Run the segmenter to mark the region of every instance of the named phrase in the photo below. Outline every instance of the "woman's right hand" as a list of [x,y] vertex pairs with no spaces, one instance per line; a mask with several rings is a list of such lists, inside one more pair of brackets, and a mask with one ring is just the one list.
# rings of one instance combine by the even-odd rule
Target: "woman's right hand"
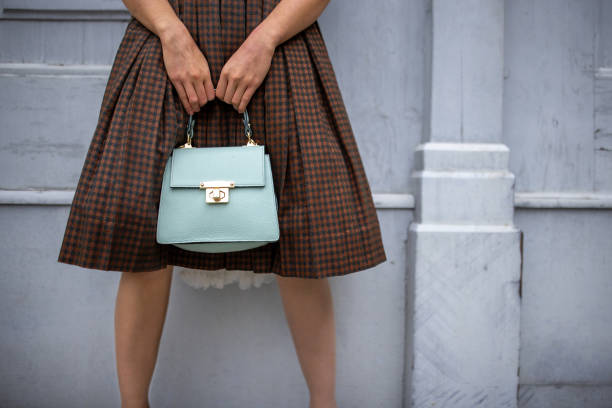
[[167,73],[177,92],[185,109],[190,115],[199,111],[201,106],[215,98],[215,91],[213,86],[209,67],[206,59],[183,23],[176,25],[159,37],[161,42],[164,63]]

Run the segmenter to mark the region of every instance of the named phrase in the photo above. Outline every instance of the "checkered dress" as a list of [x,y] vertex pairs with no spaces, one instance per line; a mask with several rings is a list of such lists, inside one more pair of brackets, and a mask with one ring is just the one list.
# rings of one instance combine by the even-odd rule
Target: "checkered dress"
[[[254,137],[270,156],[277,200],[280,231],[280,241],[248,250],[224,253],[196,253],[156,243],[157,214],[164,166],[173,148],[184,142],[187,115],[165,70],[159,38],[133,17],[128,24],[114,60],[103,98],[96,129],[86,156],[69,214],[58,261],[99,270],[136,272],[156,270],[172,264],[201,270],[233,269],[298,277],[319,278],[346,274],[372,267],[386,260],[379,224],[370,189],[343,101],[318,23],[314,23],[276,48],[269,72],[247,106]],[[208,61],[213,81],[216,86],[223,65],[251,31],[281,0],[170,0],[172,7],[188,29]],[[217,99],[206,104],[195,114],[194,147],[240,145],[246,143],[242,117],[231,105]]]

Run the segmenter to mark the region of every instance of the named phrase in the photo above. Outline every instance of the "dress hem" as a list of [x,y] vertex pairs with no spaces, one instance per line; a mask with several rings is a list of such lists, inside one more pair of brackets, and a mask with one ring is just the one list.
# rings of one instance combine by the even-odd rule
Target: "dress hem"
[[[81,259],[69,256],[61,252],[57,259],[57,262],[78,266],[83,268],[103,271],[120,272],[131,272],[135,273],[146,272],[151,272],[166,268],[169,266],[176,266],[204,271],[216,271],[226,269],[224,265],[197,266],[189,262],[182,262],[174,260],[167,262],[160,261],[160,266],[143,268],[121,269],[117,267],[108,266],[108,261],[105,266],[98,262],[85,262]],[[285,277],[298,277],[310,279],[318,279],[336,276],[341,276],[369,269],[386,261],[387,257],[384,249],[381,245],[380,250],[370,256],[350,269],[339,270],[335,272],[320,273],[307,276],[291,272],[285,273],[278,271],[271,270],[263,271],[256,271],[251,268],[230,268],[253,272],[257,274],[273,274]],[[366,231],[373,229],[379,229],[379,222],[373,222],[364,227],[357,227],[348,231],[353,232],[357,230]],[[345,232],[337,235],[347,235],[349,232]]]

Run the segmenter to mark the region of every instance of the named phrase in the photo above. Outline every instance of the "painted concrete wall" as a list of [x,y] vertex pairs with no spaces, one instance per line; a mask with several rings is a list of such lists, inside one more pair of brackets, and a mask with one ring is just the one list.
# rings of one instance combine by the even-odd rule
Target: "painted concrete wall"
[[523,253],[519,406],[527,408],[610,407],[612,398],[612,191],[612,2],[600,0],[520,0],[506,2],[504,140],[511,150],[511,167],[517,178],[516,223],[524,232]]
[[[0,258],[4,260],[0,269],[0,353],[0,406],[50,406],[116,406],[118,402],[113,345],[113,311],[118,275],[55,263],[71,199],[95,125],[109,67],[128,18],[120,0],[3,0],[0,26]],[[523,233],[519,407],[608,407],[612,396],[612,319],[612,111],[612,6],[607,0],[505,0],[503,143],[510,148],[510,169],[515,176],[515,223]],[[412,315],[406,310],[407,240],[414,204],[410,182],[414,148],[421,141],[428,72],[425,62],[426,15],[435,0],[369,2],[332,2],[319,20],[340,85],[375,198],[389,261],[371,270],[331,280],[337,312],[338,358],[338,400],[345,407],[403,407],[410,396],[402,395],[412,338],[405,338],[406,325],[412,325]],[[151,391],[152,403],[161,406],[218,406],[304,406],[308,395],[293,350],[275,283],[246,291],[233,287],[196,291],[175,276],[160,356]]]
[[[72,267],[56,262],[71,199],[95,125],[109,69],[128,17],[120,0],[100,1],[70,0],[4,0],[0,24],[0,259],[0,294],[0,350],[4,358],[0,368],[0,406],[100,407],[118,406],[118,396],[114,357],[113,312],[119,274]],[[405,248],[412,204],[408,189],[411,147],[417,143],[421,127],[422,31],[423,3],[394,0],[373,9],[367,0],[331,3],[319,20],[331,56],[376,201],[389,262],[352,276],[331,278],[337,317],[337,359],[338,401],[345,407],[401,407],[404,365],[404,312]],[[190,288],[175,273],[167,320],[151,391],[152,405],[162,407],[295,407],[307,405],[307,392],[285,321],[276,283],[243,291],[234,285],[204,291]]]

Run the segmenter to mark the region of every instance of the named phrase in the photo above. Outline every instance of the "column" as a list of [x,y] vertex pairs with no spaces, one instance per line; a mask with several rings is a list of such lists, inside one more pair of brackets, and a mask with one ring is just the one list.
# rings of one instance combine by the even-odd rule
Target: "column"
[[408,243],[407,298],[407,341],[405,388],[406,407],[517,407],[516,394],[518,385],[520,250],[520,232],[513,224],[514,175],[508,171],[509,150],[502,142],[504,0],[431,0],[426,48],[428,55],[425,129],[422,142],[415,150],[415,164],[411,179],[416,202],[414,219],[410,226]]

